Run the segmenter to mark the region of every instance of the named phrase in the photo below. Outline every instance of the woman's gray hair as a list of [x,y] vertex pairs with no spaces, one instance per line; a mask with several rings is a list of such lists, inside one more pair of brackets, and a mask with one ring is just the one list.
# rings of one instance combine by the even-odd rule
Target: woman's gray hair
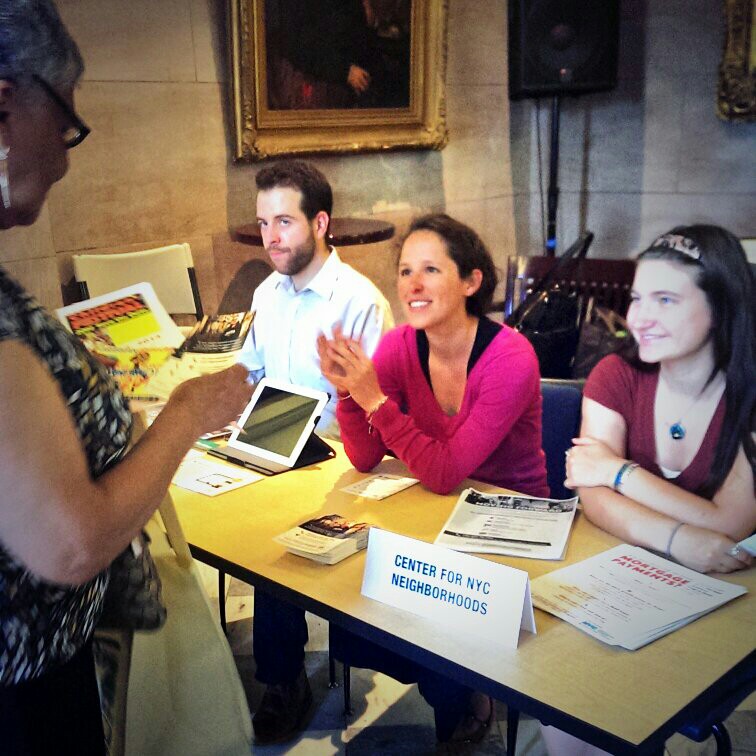
[[82,75],[84,66],[78,47],[67,31],[52,0],[0,0],[0,79],[10,79],[21,85],[28,84],[31,77],[35,74],[56,87],[74,86]]

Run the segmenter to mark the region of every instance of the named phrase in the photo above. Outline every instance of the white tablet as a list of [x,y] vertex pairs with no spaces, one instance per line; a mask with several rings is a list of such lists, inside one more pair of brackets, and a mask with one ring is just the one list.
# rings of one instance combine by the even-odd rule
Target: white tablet
[[296,466],[302,451],[307,444],[328,400],[328,396],[325,392],[263,377],[257,386],[251,400],[238,421],[239,429],[233,432],[223,452],[224,457],[269,474],[289,469]]

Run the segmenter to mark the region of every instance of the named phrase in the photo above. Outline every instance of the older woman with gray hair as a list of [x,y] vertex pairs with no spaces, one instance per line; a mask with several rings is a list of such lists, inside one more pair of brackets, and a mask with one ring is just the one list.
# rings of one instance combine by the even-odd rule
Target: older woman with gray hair
[[[106,372],[0,265],[0,575],[0,749],[5,754],[103,754],[105,749],[91,643],[108,582],[110,562],[129,545],[159,504],[183,455],[201,433],[235,419],[252,393],[242,366],[187,382],[177,389],[156,422],[127,453],[133,423],[128,407]],[[67,173],[67,151],[81,143],[90,132],[73,107],[73,90],[83,71],[81,56],[50,0],[0,0],[0,230],[35,222],[50,187]]]

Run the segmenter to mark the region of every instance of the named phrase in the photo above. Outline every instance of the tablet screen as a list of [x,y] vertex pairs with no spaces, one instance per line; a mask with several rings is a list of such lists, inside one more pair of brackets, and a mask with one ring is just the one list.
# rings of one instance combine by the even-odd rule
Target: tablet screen
[[293,393],[266,384],[245,421],[235,441],[250,445],[284,457],[290,457],[307,426],[318,404],[318,399]]

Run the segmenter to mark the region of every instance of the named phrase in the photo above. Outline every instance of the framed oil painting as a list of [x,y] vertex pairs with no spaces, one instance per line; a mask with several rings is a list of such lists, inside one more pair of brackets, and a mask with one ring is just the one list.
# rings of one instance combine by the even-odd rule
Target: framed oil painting
[[445,110],[446,29],[448,0],[229,0],[235,158],[254,161],[278,155],[380,151],[399,149],[442,149],[447,141]]
[[756,0],[724,0],[726,20],[726,35],[724,53],[719,72],[719,82],[717,96],[717,110],[720,117],[730,121],[756,121]]

